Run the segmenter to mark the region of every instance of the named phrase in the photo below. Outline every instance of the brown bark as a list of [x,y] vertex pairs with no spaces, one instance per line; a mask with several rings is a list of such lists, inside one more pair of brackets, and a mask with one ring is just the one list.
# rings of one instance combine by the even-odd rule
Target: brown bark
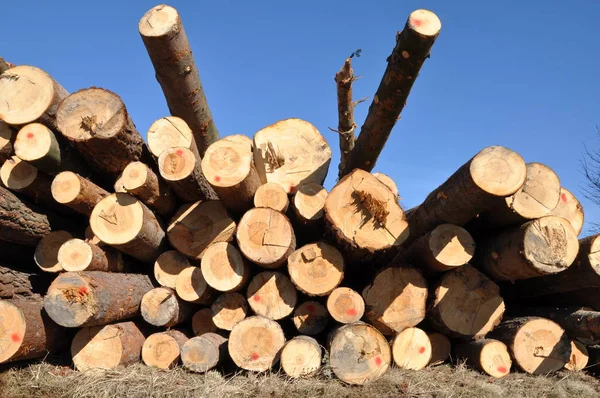
[[142,348],[141,357],[146,366],[155,367],[161,369],[169,369],[174,367],[180,362],[180,358],[184,344],[189,340],[186,334],[178,330],[173,329],[163,332],[155,333],[147,337]]
[[334,79],[336,83],[337,91],[338,113],[338,128],[340,152],[339,178],[343,177],[343,171],[346,167],[350,154],[354,147],[355,143],[355,137],[354,133],[356,125],[354,121],[354,104],[352,100],[352,82],[356,80],[351,63],[352,56],[345,60],[344,64],[341,69],[337,72]]
[[307,336],[296,336],[285,344],[282,350],[280,360],[282,368],[288,377],[294,378],[309,377],[315,375],[321,367],[322,355],[322,350],[320,345],[314,338]]
[[1,57],[0,58],[0,74],[4,73],[7,70],[15,66],[15,65],[9,62],[8,62]]
[[43,294],[47,291],[48,286],[50,285],[51,279],[44,275],[26,272],[20,270],[13,266],[9,266],[4,263],[0,265],[0,299],[23,298],[41,298]]
[[0,164],[13,156],[14,152],[14,142],[16,137],[16,133],[13,128],[4,122],[0,121]]
[[69,207],[77,212],[86,216],[90,216],[94,207],[104,198],[110,194],[92,182],[71,171],[66,171],[57,175],[52,182],[51,187],[51,196],[57,202]]
[[228,352],[227,347],[228,339],[215,333],[207,333],[193,338],[187,341],[182,348],[181,353],[181,357],[184,367],[188,370],[193,372],[202,373],[209,371],[225,360],[228,356]]
[[503,342],[492,339],[484,339],[482,340],[459,343],[454,348],[456,359],[465,359],[467,364],[495,378],[502,378],[509,374],[512,363],[507,347]]
[[[120,180],[120,183],[125,191],[139,198],[151,209],[163,216],[168,217],[172,215],[176,210],[178,206],[177,198],[168,185],[152,171],[152,169],[145,164],[139,161],[130,163],[124,170]],[[115,185],[115,193],[118,189]]]
[[158,165],[161,176],[181,200],[185,202],[191,202],[201,200],[218,199],[218,197],[202,172],[200,157],[195,157],[192,151],[183,147],[169,148],[162,152],[158,159]]
[[261,316],[251,316],[243,320],[235,325],[229,336],[228,346],[229,354],[234,363],[240,368],[252,371],[261,372],[267,371],[271,368],[279,361],[280,351],[284,345],[285,341],[285,337],[282,328],[277,322]]
[[143,319],[148,323],[154,326],[161,327],[172,327],[187,321],[193,316],[193,306],[189,303],[182,300],[176,295],[173,289],[165,287],[159,287],[151,290],[146,293],[142,299],[140,308]]

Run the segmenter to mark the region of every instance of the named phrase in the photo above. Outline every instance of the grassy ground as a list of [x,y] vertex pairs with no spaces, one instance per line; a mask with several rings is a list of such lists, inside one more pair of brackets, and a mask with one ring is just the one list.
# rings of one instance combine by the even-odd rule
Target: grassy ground
[[254,374],[242,373],[226,377],[214,371],[204,375],[192,374],[180,369],[161,371],[140,365],[99,373],[79,373],[66,366],[56,366],[44,363],[7,369],[0,373],[0,394],[1,398],[32,397],[125,397],[129,398],[146,397],[318,397],[344,398],[349,397],[525,397],[600,397],[600,381],[585,373],[558,372],[549,376],[530,376],[520,373],[513,373],[501,380],[496,380],[461,366],[444,365],[417,372],[391,369],[382,378],[363,387],[354,387],[345,385],[324,372],[319,377],[302,380],[290,380],[279,374]]

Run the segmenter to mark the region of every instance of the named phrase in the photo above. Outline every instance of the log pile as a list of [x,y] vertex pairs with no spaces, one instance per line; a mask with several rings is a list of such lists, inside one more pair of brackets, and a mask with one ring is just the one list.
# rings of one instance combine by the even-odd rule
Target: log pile
[[[355,146],[350,57],[337,78],[343,158],[339,181],[329,191],[323,186],[331,161],[331,147],[314,125],[302,119],[284,119],[258,130],[253,136],[218,136],[178,12],[169,6],[156,6],[141,19],[139,29],[172,114],[156,120],[143,140],[118,94],[94,86],[71,94],[39,67],[7,65],[0,77],[0,177],[0,363],[44,357],[69,347],[76,370],[108,369],[140,362],[166,370],[179,365],[199,374],[226,365],[263,373],[278,366],[293,379],[318,374],[323,363],[343,382],[360,385],[381,377],[391,366],[417,370],[455,358],[493,377],[505,377],[513,367],[536,375],[562,369],[581,370],[588,361],[586,345],[600,343],[600,237],[577,239],[583,224],[582,206],[547,165],[525,162],[518,153],[499,145],[478,151],[416,207],[405,211],[399,204],[399,189],[389,176],[371,171],[441,28],[440,20],[430,11],[415,10],[398,36],[383,79]],[[523,298],[539,306],[525,308],[518,303]]]

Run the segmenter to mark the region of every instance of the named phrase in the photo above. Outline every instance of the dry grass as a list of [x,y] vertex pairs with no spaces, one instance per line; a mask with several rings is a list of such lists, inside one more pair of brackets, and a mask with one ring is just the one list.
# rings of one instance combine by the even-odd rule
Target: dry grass
[[226,377],[214,371],[204,375],[189,373],[180,368],[169,371],[162,371],[139,365],[117,370],[98,373],[79,373],[69,368],[42,363],[7,370],[0,374],[0,396],[4,398],[29,397],[125,397],[130,398],[141,397],[317,397],[345,398],[356,397],[528,397],[536,398],[541,397],[600,397],[600,382],[593,377],[583,373],[560,372],[549,376],[530,376],[520,373],[514,373],[503,379],[496,380],[471,370],[461,365],[456,367],[445,365],[417,372],[392,369],[382,378],[363,387],[348,386],[324,373],[320,377],[303,380],[290,380],[278,373],[256,374],[242,373]]

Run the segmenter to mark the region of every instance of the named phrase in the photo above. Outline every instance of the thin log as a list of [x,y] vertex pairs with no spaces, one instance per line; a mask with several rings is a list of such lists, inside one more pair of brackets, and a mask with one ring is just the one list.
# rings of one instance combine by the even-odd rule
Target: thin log
[[161,176],[181,200],[186,202],[190,202],[198,200],[218,199],[218,197],[202,172],[200,158],[194,156],[194,153],[185,147],[175,147],[164,150],[158,158],[158,165]]
[[269,182],[262,185],[256,190],[254,198],[254,207],[261,208],[270,208],[285,214],[287,212],[289,204],[289,199],[287,194],[283,188],[277,183]]
[[352,57],[348,57],[341,68],[336,74],[334,78],[337,89],[338,115],[338,128],[340,152],[339,178],[343,177],[342,172],[346,167],[350,154],[354,147],[355,143],[355,137],[354,133],[356,125],[354,121],[354,104],[352,98],[352,83],[356,80],[352,66]]
[[297,331],[301,334],[314,336],[323,332],[329,324],[330,319],[330,315],[326,307],[318,301],[306,301],[295,308],[292,318],[292,320]]
[[109,246],[99,246],[91,242],[80,239],[72,239],[65,242],[60,246],[57,256],[58,263],[66,272],[89,271],[120,272],[124,272],[124,262],[121,252]]
[[212,289],[206,282],[199,267],[191,266],[181,271],[177,277],[175,283],[175,287],[177,294],[182,300],[193,303],[205,304],[209,304],[211,301],[213,293]]
[[181,118],[173,116],[167,116],[154,121],[147,132],[148,147],[155,159],[158,159],[162,152],[170,148],[183,147],[191,151],[196,159],[201,159],[194,137],[192,131],[186,122]]
[[301,291],[310,296],[325,296],[332,292],[343,280],[345,264],[342,253],[334,247],[324,242],[318,242],[316,243],[308,244],[293,252],[288,259],[288,270],[292,283]]
[[63,272],[63,268],[61,263],[58,258],[58,254],[61,247],[64,243],[74,238],[70,232],[58,230],[50,233],[42,238],[36,247],[33,257],[35,262],[40,269],[46,272],[53,273]]
[[248,303],[246,299],[242,294],[231,292],[221,294],[214,302],[211,307],[212,315],[212,323],[219,329],[230,331],[241,321],[247,317],[248,313]]
[[[156,175],[152,169],[142,162],[137,161],[128,164],[117,183],[122,187],[124,191],[133,195],[140,199],[151,209],[162,216],[169,217],[175,212],[178,207],[178,203],[177,198],[169,186],[160,178]],[[118,192],[116,185],[115,192]]]
[[404,330],[396,335],[392,341],[391,345],[392,351],[392,355],[394,362],[399,368],[411,370],[422,370],[430,363],[432,356],[432,345],[428,335],[422,330],[416,327],[412,327]]
[[292,207],[290,218],[300,239],[304,242],[308,243],[317,240],[324,235],[324,226],[325,204],[328,194],[326,189],[321,185],[314,183],[301,184],[291,201]]
[[51,195],[54,200],[59,203],[69,207],[79,213],[89,217],[97,204],[104,198],[109,195],[109,193],[89,180],[77,174],[70,171],[66,171],[58,174],[51,183]]
[[250,306],[254,313],[275,320],[280,320],[292,314],[297,302],[297,292],[294,286],[288,277],[279,272],[266,271],[257,274],[249,283],[246,295]]
[[332,318],[339,323],[347,324],[357,322],[362,318],[365,312],[365,302],[359,293],[347,287],[340,287],[333,290],[329,295],[327,299],[327,309]]
[[155,278],[160,285],[163,286],[175,289],[176,287],[176,282],[177,278],[182,271],[187,268],[192,267],[192,264],[187,257],[175,250],[170,250],[161,254],[156,260],[154,264],[154,274]]
[[249,264],[234,245],[228,242],[217,242],[208,247],[203,256],[201,262],[201,267],[202,273],[208,285],[218,291],[224,292],[237,291],[241,290],[246,284],[250,277],[250,268]]
[[456,359],[465,360],[467,364],[495,378],[502,378],[509,374],[512,363],[507,346],[503,342],[493,339],[484,339],[482,340],[459,343],[454,347]]

